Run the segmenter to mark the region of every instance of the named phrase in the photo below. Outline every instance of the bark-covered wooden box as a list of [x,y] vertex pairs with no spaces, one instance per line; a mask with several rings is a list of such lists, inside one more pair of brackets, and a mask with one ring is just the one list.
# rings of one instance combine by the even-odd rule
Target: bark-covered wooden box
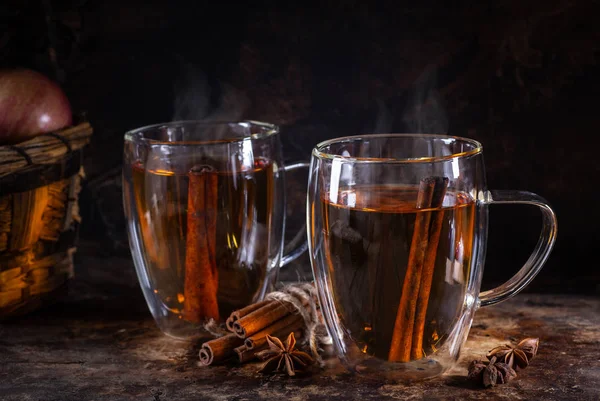
[[90,141],[93,130],[89,122],[82,122],[53,133],[41,135],[15,145],[0,146],[0,320],[30,312],[56,300],[66,292],[67,283],[74,273],[73,260],[80,221],[78,199],[84,172],[82,166],[83,150]]

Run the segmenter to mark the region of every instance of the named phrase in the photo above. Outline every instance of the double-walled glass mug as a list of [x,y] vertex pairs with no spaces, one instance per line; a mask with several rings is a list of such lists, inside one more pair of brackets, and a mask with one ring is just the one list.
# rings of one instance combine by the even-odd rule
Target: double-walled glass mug
[[131,251],[139,281],[149,308],[159,328],[172,337],[186,339],[205,335],[206,324],[213,320],[220,324],[235,310],[262,299],[276,281],[279,268],[299,256],[306,248],[306,241],[302,242],[290,253],[283,255],[285,224],[285,204],[284,181],[285,171],[308,166],[306,162],[287,166],[283,165],[278,127],[270,124],[250,121],[234,122],[218,122],[180,121],[144,127],[125,133],[123,174],[125,210]]
[[[487,189],[481,143],[471,139],[440,135],[400,134],[383,134],[338,138],[318,144],[312,154],[308,187],[307,222],[310,258],[323,314],[338,357],[349,370],[358,374],[399,381],[419,380],[439,375],[454,365],[465,342],[476,309],[508,299],[523,289],[542,268],[555,242],[557,227],[555,213],[544,199],[534,193],[512,190],[495,191]],[[529,259],[513,277],[499,287],[480,293],[486,247],[489,204],[518,204],[536,205],[542,210],[543,225],[539,241]]]

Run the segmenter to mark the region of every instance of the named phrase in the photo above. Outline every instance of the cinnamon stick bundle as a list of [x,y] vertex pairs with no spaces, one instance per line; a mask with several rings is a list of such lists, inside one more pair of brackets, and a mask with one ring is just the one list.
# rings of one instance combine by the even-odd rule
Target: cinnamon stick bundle
[[202,365],[210,365],[214,363],[218,363],[223,361],[234,355],[234,350],[236,347],[243,346],[244,341],[234,334],[229,334],[204,343],[199,352],[199,358]]
[[259,348],[267,343],[266,336],[269,335],[280,338],[285,338],[291,332],[299,331],[304,325],[304,320],[300,314],[291,314],[277,321],[249,337],[248,337],[243,341],[248,350]]
[[269,303],[271,301],[261,301],[256,303],[251,304],[241,309],[232,312],[226,321],[226,327],[229,331],[233,332],[235,331],[234,324],[236,322],[243,317],[261,308]]
[[243,317],[233,323],[234,332],[241,338],[245,338],[251,336],[275,322],[296,311],[293,305],[286,302],[272,301],[267,304]]
[[[238,347],[233,350],[237,356],[240,363],[243,363],[257,359],[257,354],[262,351],[268,348],[268,344],[266,340],[266,334],[260,339],[264,340],[258,344],[252,347],[249,347],[245,344]],[[290,326],[289,330],[282,330],[278,333],[274,332],[270,333],[266,333],[274,337],[276,337],[283,341],[288,337],[290,333],[294,333],[295,338],[299,338],[301,334],[301,330],[293,330]]]
[[[204,366],[218,363],[236,354],[240,364],[256,358],[256,353],[264,349],[268,346],[265,336],[270,335],[279,338],[283,341],[292,331],[298,338],[303,331],[305,323],[303,317],[291,303],[275,299],[258,302],[231,313],[226,322],[226,326],[232,333],[203,344],[199,352],[200,361]],[[307,306],[309,301],[303,299],[303,305]]]
[[[423,213],[417,213],[411,245],[406,273],[402,288],[402,292],[395,321],[394,330],[388,357],[389,361],[396,361],[407,362],[411,360],[411,353],[413,349],[413,334],[417,331],[417,340],[414,348],[420,351],[422,346],[422,334],[427,305],[425,297],[428,301],[431,285],[431,281],[443,215],[434,219],[434,225],[430,228],[432,217],[431,211]],[[448,182],[448,178],[436,177],[428,177],[421,180],[417,197],[416,208],[421,209],[437,208],[441,207]],[[420,291],[422,282],[424,282],[423,291]],[[417,307],[419,311],[417,318]]]
[[253,360],[257,358],[257,353],[267,348],[266,342],[262,347],[252,349],[248,349],[244,344],[234,349],[234,351],[237,356],[239,363],[245,363]]
[[217,185],[217,172],[213,167],[206,165],[194,166],[189,172],[186,252],[184,290],[185,301],[183,315],[184,319],[196,323],[200,323],[209,318],[219,320],[219,309],[217,301],[218,275],[216,260]]

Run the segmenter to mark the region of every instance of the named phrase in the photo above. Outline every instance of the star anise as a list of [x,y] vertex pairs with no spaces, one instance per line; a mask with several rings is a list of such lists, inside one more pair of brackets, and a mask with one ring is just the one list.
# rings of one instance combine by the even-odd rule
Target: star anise
[[507,364],[502,362],[498,362],[495,356],[488,361],[475,360],[470,363],[468,370],[468,377],[469,379],[483,384],[484,388],[492,387],[498,384],[504,384],[515,378],[518,374]]
[[527,338],[523,340],[516,346],[520,349],[525,353],[528,358],[529,362],[530,361],[536,356],[538,349],[539,343],[539,339],[537,338]]
[[491,360],[492,357],[496,357],[500,361],[505,363],[515,370],[526,368],[529,364],[530,360],[534,358],[537,353],[539,342],[539,338],[526,338],[520,342],[517,346],[513,347],[509,345],[504,345],[496,347],[489,351],[486,357]]
[[290,376],[294,376],[296,371],[300,371],[315,362],[309,354],[295,349],[296,341],[293,331],[287,337],[285,346],[279,338],[268,335],[266,337],[269,348],[263,351],[258,352],[257,355],[260,359],[266,360],[259,371],[260,373],[285,372]]

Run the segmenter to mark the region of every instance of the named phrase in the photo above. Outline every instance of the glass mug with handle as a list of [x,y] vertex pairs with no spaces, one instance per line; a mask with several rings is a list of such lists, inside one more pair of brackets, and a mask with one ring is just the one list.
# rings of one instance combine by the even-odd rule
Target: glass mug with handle
[[[399,381],[419,380],[439,375],[453,366],[466,339],[476,310],[480,307],[501,302],[521,291],[542,268],[554,245],[557,229],[555,213],[544,199],[534,193],[512,190],[495,191],[487,189],[481,143],[471,139],[440,135],[400,134],[380,134],[339,138],[320,143],[313,149],[308,186],[307,221],[310,259],[324,318],[338,357],[351,372]],[[543,225],[539,242],[528,260],[515,276],[499,287],[480,293],[487,238],[488,206],[494,204],[517,204],[537,205],[542,211]]]
[[279,268],[299,256],[306,248],[306,242],[297,241],[294,249],[284,256],[285,208],[284,176],[286,171],[308,166],[308,162],[283,166],[278,126],[252,121],[224,122],[180,121],[143,127],[127,132],[125,136],[123,176],[125,209],[131,251],[139,281],[149,308],[159,328],[166,334],[179,339],[189,339],[206,334],[206,325],[211,319],[220,324],[235,310],[262,299],[276,281]]

